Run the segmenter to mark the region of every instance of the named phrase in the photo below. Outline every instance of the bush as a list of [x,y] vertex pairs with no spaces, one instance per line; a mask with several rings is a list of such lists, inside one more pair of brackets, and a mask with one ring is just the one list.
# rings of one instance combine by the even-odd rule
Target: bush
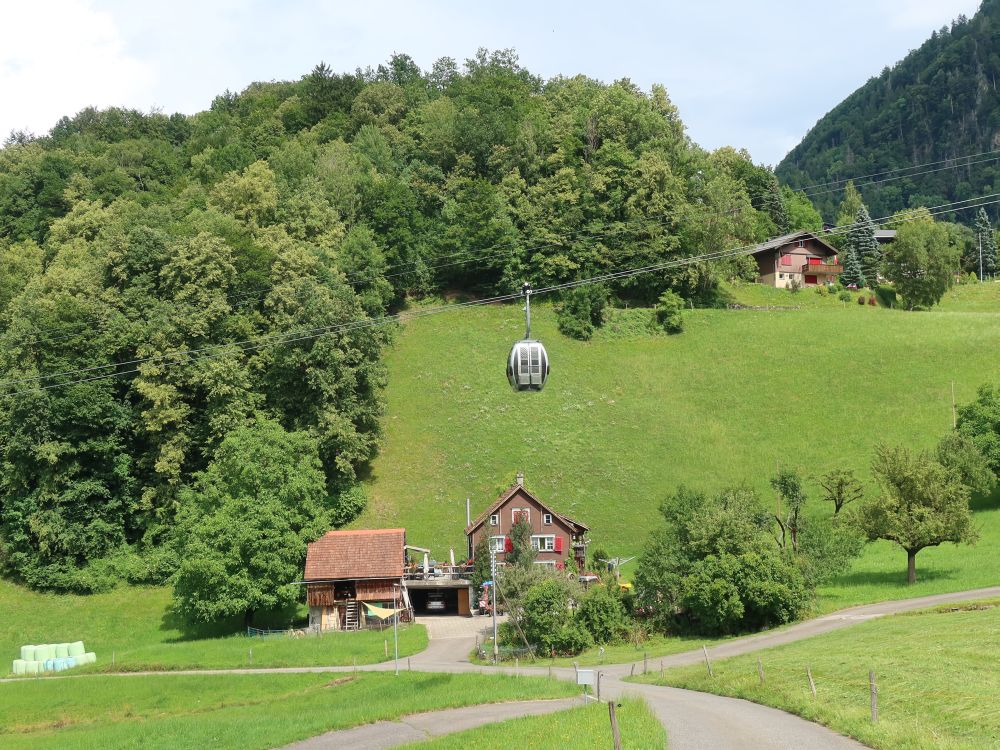
[[570,656],[576,655],[594,645],[594,640],[591,635],[580,623],[570,620],[554,636],[551,643],[551,651],[557,655]]
[[569,588],[558,578],[548,578],[533,586],[525,593],[520,619],[521,630],[529,643],[535,646],[543,653],[550,653],[553,649],[562,650],[566,628],[571,625],[570,600]]
[[596,327],[600,326],[603,320],[604,309],[607,303],[607,292],[602,286],[589,284],[570,290],[566,295],[563,302],[559,307],[557,320],[559,329],[564,335],[580,340],[589,340],[592,336]]
[[868,297],[868,305],[871,306],[877,306],[877,303],[875,295],[872,295]]
[[865,297],[862,293],[857,299],[857,303],[862,306],[866,305],[865,304]]
[[879,286],[874,290],[878,301],[882,306],[892,308],[896,307],[898,303],[895,289],[890,286]]
[[684,320],[683,316],[684,302],[683,298],[669,290],[662,293],[654,310],[655,319],[658,326],[668,333],[673,334],[679,333],[683,330]]
[[828,296],[830,292],[828,288],[825,284],[821,284],[814,287],[814,292],[820,296]]
[[796,294],[802,289],[803,283],[796,278],[794,278],[788,283],[787,287],[791,293]]
[[611,643],[620,640],[629,630],[629,620],[622,600],[616,593],[605,586],[595,586],[582,601],[577,614],[577,620],[589,633],[597,643]]
[[851,293],[845,289],[839,292],[838,297],[839,300],[846,303],[851,301],[852,297]]

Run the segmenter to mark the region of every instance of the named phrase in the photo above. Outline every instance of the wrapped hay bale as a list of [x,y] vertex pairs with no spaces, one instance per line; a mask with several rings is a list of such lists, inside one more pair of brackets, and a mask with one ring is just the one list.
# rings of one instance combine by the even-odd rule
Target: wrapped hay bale
[[25,662],[25,674],[31,675],[35,675],[40,674],[43,670],[42,663],[36,660],[29,660]]
[[25,666],[26,662],[22,659],[13,660],[12,667],[12,673],[16,675],[21,675],[25,674]]
[[68,657],[68,653],[69,643],[61,643],[59,644],[55,644],[55,658],[64,658]]
[[42,670],[47,672],[48,671],[54,671],[54,661],[56,660],[50,658],[45,660],[42,664]]
[[76,641],[68,644],[68,657],[77,657],[81,656],[85,653],[85,649],[83,641]]
[[35,659],[35,645],[24,645],[20,647],[20,659],[26,661],[31,661]]
[[91,664],[96,663],[96,654],[93,652],[86,652],[81,658],[83,659],[82,664]]

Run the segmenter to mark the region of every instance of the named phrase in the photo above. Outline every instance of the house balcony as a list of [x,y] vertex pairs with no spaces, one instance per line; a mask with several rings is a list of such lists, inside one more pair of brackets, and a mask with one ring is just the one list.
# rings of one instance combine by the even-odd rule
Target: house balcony
[[811,275],[839,275],[843,270],[843,266],[838,264],[803,264],[799,273]]

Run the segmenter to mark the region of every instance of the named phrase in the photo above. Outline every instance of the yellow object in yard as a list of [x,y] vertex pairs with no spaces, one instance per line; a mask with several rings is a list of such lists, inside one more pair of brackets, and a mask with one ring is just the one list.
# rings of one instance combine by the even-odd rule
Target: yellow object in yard
[[403,609],[393,609],[380,607],[366,603],[364,605],[373,616],[383,620],[403,611]]
[[620,590],[624,591],[628,591],[632,589],[633,588],[633,584],[629,582],[621,583],[620,581],[619,586]]

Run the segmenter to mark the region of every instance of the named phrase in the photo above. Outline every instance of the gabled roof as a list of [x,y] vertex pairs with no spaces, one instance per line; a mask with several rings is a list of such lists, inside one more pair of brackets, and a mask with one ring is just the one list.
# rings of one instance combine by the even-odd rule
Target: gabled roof
[[813,232],[803,230],[783,235],[772,239],[757,246],[751,251],[751,256],[765,251],[777,249],[789,243],[808,238],[814,239],[829,250],[831,254],[838,254],[839,251],[831,245],[818,234]]
[[403,575],[405,528],[390,529],[330,531],[308,546],[304,580],[340,580],[386,578],[399,578]]
[[551,513],[579,533],[589,531],[589,527],[564,515],[557,512],[539,499],[522,485],[516,483],[500,494],[494,502],[466,527],[465,532],[467,536],[471,534],[488,519],[490,515],[500,508],[519,491],[533,500],[547,512]]

